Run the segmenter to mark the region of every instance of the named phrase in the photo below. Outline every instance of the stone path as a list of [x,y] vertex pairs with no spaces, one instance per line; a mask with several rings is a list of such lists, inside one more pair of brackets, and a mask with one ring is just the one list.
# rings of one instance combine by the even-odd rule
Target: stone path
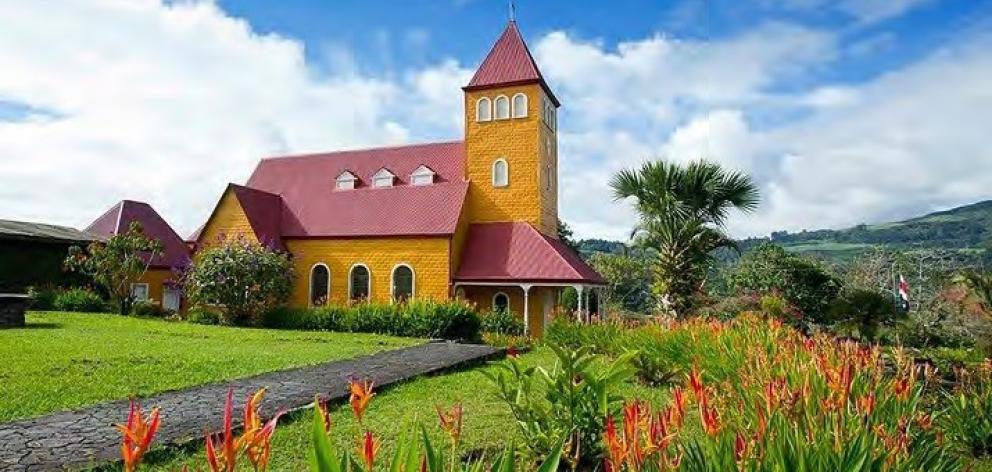
[[[487,346],[450,343],[430,343],[359,358],[265,374],[225,383],[210,384],[179,391],[165,393],[141,400],[144,408],[159,406],[162,410],[162,422],[155,444],[178,444],[202,439],[204,429],[218,430],[222,427],[221,416],[228,387],[233,386],[236,403],[236,420],[240,415],[243,402],[247,395],[262,387],[269,387],[263,407],[265,417],[280,409],[298,409],[311,403],[316,393],[338,400],[348,396],[346,381],[351,377],[371,378],[379,388],[423,374],[435,372],[470,362],[501,356],[501,351]],[[0,471],[44,471],[87,467],[119,459],[120,434],[111,425],[125,421],[129,401],[115,401],[75,411],[59,413],[34,419],[0,424]]]

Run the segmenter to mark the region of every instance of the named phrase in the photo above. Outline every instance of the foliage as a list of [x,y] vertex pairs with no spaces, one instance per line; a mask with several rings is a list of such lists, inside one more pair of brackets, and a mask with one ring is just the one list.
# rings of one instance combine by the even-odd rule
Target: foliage
[[255,320],[265,311],[286,302],[291,294],[293,278],[292,264],[288,254],[240,239],[222,241],[220,245],[207,248],[199,252],[184,277],[183,283],[185,292],[194,304],[223,306],[223,322],[231,324],[245,324]]
[[725,321],[732,319],[744,312],[756,312],[761,310],[761,297],[753,294],[729,296],[717,297],[710,303],[700,307],[696,312],[700,317]]
[[600,274],[604,277],[608,284],[604,289],[605,301],[609,309],[638,313],[649,313],[656,305],[651,289],[651,259],[642,251],[637,251],[633,254],[618,254],[596,253],[589,258],[589,264]]
[[962,277],[964,281],[971,290],[976,298],[981,310],[988,314],[992,315],[992,272],[981,272],[970,270],[962,273]]
[[563,220],[559,219],[557,223],[557,231],[558,239],[578,254],[579,252],[579,248],[577,243],[574,239],[574,233],[567,223]]
[[898,320],[905,318],[905,313],[897,308],[891,295],[872,290],[860,289],[850,289],[842,292],[841,296],[835,300],[830,310],[832,320],[836,327],[849,329],[854,328],[861,337],[870,342],[876,341],[879,328],[883,326],[891,326]]
[[494,372],[484,372],[497,389],[497,397],[509,407],[529,450],[538,457],[554,457],[556,446],[567,440],[571,451],[576,451],[578,460],[587,462],[598,456],[603,419],[619,410],[621,399],[615,389],[634,373],[630,364],[633,353],[621,356],[608,363],[594,355],[586,348],[572,349],[550,345],[556,356],[555,366],[549,370],[542,367],[527,367],[513,357],[500,364]]
[[27,293],[31,300],[30,308],[34,310],[46,311],[54,308],[54,300],[58,292],[56,288],[49,286],[33,286],[28,288]]
[[129,314],[133,298],[131,291],[131,284],[139,280],[148,269],[153,259],[163,254],[163,247],[160,241],[148,238],[144,233],[140,223],[132,222],[126,232],[112,236],[104,242],[92,242],[85,251],[77,246],[70,247],[65,263],[66,269],[90,276],[98,284],[105,288],[118,308],[121,315]]
[[685,166],[658,161],[645,163],[640,169],[623,170],[612,178],[610,184],[617,199],[634,198],[640,221],[634,232],[636,242],[641,246],[656,250],[656,259],[653,265],[653,290],[664,311],[680,316],[687,316],[702,285],[714,250],[735,245],[723,231],[723,225],[733,209],[750,211],[756,208],[759,200],[758,189],[747,174],[725,170],[717,164],[701,161],[693,162]]
[[507,310],[493,310],[481,316],[481,332],[488,333],[502,334],[514,336],[519,336],[524,334],[525,327],[522,321],[512,313]]
[[987,360],[982,365],[972,371],[958,370],[959,380],[955,391],[945,394],[948,406],[940,424],[946,432],[947,439],[957,448],[973,457],[992,456],[992,360]]
[[131,312],[131,315],[139,317],[146,317],[163,318],[170,313],[162,307],[162,306],[146,300],[134,302]]
[[57,311],[78,312],[104,312],[107,308],[106,304],[100,295],[93,291],[86,288],[77,287],[56,292],[52,301],[52,308]]
[[192,323],[204,325],[220,325],[223,315],[223,313],[218,309],[208,307],[199,306],[189,309],[185,316],[186,320]]
[[841,286],[840,281],[834,277],[819,263],[814,260],[790,254],[778,245],[764,244],[744,254],[737,264],[730,269],[727,275],[729,287],[732,293],[763,295],[777,293],[799,309],[804,318],[816,323],[824,323],[829,306],[839,293]]
[[482,321],[470,305],[459,301],[415,300],[401,304],[362,302],[346,306],[330,305],[309,309],[294,309],[282,307],[266,311],[258,322],[263,326],[273,328],[349,332],[379,333],[400,336],[436,338],[473,341],[478,339]]

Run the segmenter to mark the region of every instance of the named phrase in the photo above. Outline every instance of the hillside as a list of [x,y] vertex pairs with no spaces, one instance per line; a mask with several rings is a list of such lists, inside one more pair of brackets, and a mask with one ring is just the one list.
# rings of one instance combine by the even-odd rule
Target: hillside
[[[768,240],[784,246],[788,251],[812,255],[835,262],[843,262],[874,246],[882,246],[893,249],[908,250],[938,248],[956,250],[963,254],[992,262],[992,199],[901,221],[870,225],[858,225],[850,228],[835,230],[828,229],[790,233],[785,231],[773,232],[768,238],[752,238],[740,241],[743,250]],[[619,243],[596,240],[584,241],[578,244],[583,253],[589,253],[601,248],[615,249]]]

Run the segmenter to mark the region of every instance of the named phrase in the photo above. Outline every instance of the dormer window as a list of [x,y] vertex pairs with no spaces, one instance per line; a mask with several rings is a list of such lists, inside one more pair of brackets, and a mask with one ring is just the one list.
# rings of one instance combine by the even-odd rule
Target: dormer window
[[395,179],[395,175],[385,168],[381,168],[373,177],[373,187],[377,188],[392,187],[394,183]]
[[436,173],[425,165],[420,165],[411,175],[410,181],[411,185],[419,186],[424,185],[429,185],[433,184]]
[[355,188],[358,179],[355,175],[348,171],[345,171],[336,178],[335,187],[336,190],[351,190]]

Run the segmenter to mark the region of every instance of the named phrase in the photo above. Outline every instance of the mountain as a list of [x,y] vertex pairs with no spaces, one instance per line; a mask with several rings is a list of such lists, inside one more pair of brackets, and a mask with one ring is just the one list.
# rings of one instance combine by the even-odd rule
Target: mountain
[[[862,252],[876,246],[899,250],[933,249],[937,248],[957,251],[963,255],[992,263],[992,199],[901,221],[869,225],[864,224],[844,229],[835,230],[825,229],[793,233],[778,231],[765,238],[752,238],[738,241],[744,250],[766,241],[771,241],[784,247],[791,252],[811,255],[833,262],[848,261]],[[583,254],[599,251],[606,252],[615,252],[624,245],[618,242],[598,240],[582,240],[577,244]]]

